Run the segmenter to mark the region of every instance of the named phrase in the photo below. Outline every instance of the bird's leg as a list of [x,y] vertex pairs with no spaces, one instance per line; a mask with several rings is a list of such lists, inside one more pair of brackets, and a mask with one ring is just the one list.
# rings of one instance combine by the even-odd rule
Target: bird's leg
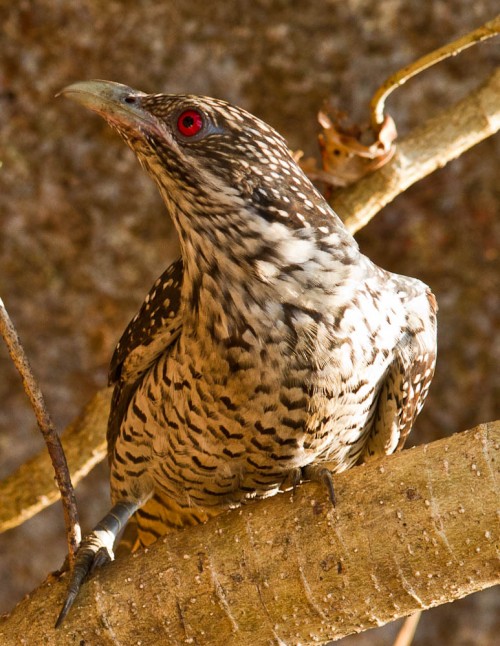
[[335,508],[336,502],[332,472],[326,467],[320,464],[309,464],[309,465],[294,468],[287,472],[284,480],[281,486],[282,491],[292,489],[292,494],[294,494],[298,485],[303,481],[308,481],[317,482],[326,486],[328,490],[329,496],[332,504]]
[[281,485],[281,491],[287,491],[292,490],[292,496],[293,496],[302,479],[302,470],[300,467],[296,467],[286,472],[285,476]]
[[139,502],[121,501],[114,505],[106,515],[96,526],[93,531],[83,539],[78,550],[74,566],[68,586],[65,601],[56,623],[56,628],[60,626],[73,604],[84,580],[92,571],[114,559],[113,548],[114,542],[118,534],[130,518],[141,505]]
[[335,508],[336,502],[336,498],[334,488],[332,472],[326,467],[320,464],[310,464],[300,468],[302,479],[315,482],[319,482],[327,487],[331,503]]

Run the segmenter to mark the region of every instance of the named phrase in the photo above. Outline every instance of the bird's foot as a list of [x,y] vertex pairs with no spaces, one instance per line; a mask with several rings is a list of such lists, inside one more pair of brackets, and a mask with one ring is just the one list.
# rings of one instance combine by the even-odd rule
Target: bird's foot
[[327,467],[316,464],[311,464],[302,468],[302,475],[305,480],[307,480],[320,483],[326,486],[328,491],[330,500],[334,508],[336,505],[336,499],[333,480],[333,474]]
[[79,547],[67,590],[65,602],[55,625],[56,628],[60,626],[74,602],[84,580],[91,572],[114,559],[113,548],[114,542],[118,534],[142,503],[135,501],[123,500],[116,503],[90,534],[85,537]]
[[293,494],[301,481],[308,481],[317,482],[326,486],[328,491],[330,500],[335,508],[336,502],[332,471],[320,464],[310,464],[303,467],[299,467],[291,470],[287,475],[286,480],[287,485],[292,487]]
[[60,626],[71,608],[77,596],[81,586],[86,577],[96,569],[109,562],[114,559],[113,548],[114,536],[111,532],[97,528],[84,538],[77,552],[74,566],[70,578],[63,607],[55,624],[56,628]]

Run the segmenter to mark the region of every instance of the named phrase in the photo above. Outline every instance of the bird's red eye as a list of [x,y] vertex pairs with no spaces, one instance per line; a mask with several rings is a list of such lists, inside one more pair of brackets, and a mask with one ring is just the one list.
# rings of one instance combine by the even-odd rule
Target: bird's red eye
[[203,122],[202,115],[197,110],[189,109],[182,112],[178,118],[177,125],[178,130],[184,137],[191,137],[199,133],[203,126]]

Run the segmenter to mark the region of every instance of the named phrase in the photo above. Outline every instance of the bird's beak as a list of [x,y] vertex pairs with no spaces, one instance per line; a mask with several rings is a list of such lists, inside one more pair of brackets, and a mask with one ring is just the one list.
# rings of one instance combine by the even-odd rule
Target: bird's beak
[[118,83],[101,80],[91,80],[75,83],[64,88],[56,96],[65,96],[100,115],[113,126],[123,129],[136,131],[141,130],[146,126],[150,128],[155,125],[159,127],[157,119],[141,106],[141,99],[147,94]]

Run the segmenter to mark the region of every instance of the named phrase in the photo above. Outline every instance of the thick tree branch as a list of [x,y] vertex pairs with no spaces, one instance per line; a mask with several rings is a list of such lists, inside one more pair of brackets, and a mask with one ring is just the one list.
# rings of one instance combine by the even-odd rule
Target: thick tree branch
[[335,191],[330,204],[343,220],[349,230],[354,233],[364,226],[387,204],[409,187],[457,157],[470,148],[498,131],[500,127],[500,68],[498,68],[482,86],[465,98],[413,130],[408,136],[398,142],[395,155],[388,164],[373,173],[362,178],[352,185]]
[[171,534],[148,550],[109,565],[84,586],[72,612],[60,630],[52,629],[64,592],[64,582],[45,583],[0,623],[0,643],[17,644],[21,634],[26,643],[151,644],[258,645],[269,644],[318,644],[382,624],[420,609],[445,603],[497,583],[500,575],[498,555],[498,467],[500,440],[500,422],[494,422],[414,450],[408,450],[335,477],[339,504],[333,510],[326,491],[314,483],[299,487],[295,495],[284,494],[217,517],[205,525]]

